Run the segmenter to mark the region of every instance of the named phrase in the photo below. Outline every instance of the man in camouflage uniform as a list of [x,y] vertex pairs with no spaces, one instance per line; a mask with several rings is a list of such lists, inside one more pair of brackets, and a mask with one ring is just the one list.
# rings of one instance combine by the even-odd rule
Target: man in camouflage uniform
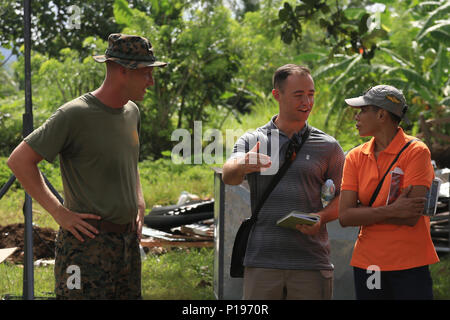
[[[166,63],[156,61],[150,42],[142,37],[111,33],[108,40],[109,44],[104,56],[93,56],[97,62],[106,62],[107,69],[105,80],[99,88],[92,92],[83,95],[63,105],[42,125],[25,138],[13,152],[8,160],[9,166],[26,191],[48,211],[60,226],[56,242],[55,287],[57,299],[141,299],[141,265],[139,247],[145,207],[138,170],[140,113],[134,101],[142,100],[148,87],[153,85],[152,67],[163,67]],[[60,204],[45,184],[36,164],[43,160],[52,161],[59,155],[65,198],[64,205]]]

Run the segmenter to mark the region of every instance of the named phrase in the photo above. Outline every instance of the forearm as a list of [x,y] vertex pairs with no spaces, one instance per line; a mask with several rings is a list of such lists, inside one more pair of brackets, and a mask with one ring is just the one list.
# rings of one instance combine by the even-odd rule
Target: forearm
[[[410,216],[399,216],[400,211],[398,207],[395,207],[396,203],[391,203],[393,204],[382,207],[386,212],[387,217],[377,223],[383,224],[400,225],[410,226],[414,226],[418,221],[420,219],[423,207],[420,208],[420,213],[413,216],[409,215]],[[429,189],[425,186],[415,186],[410,188],[407,197],[410,198],[424,197]]]
[[54,218],[58,215],[60,211],[65,209],[63,205],[59,201],[47,186],[36,164],[25,163],[19,159],[11,158],[8,161],[8,165],[26,192],[36,201]]
[[342,226],[362,226],[376,224],[391,218],[396,215],[394,211],[393,213],[389,206],[378,207],[374,208],[374,207],[359,206],[352,208],[340,209],[339,218],[340,222]]
[[223,180],[225,184],[233,185],[237,185],[241,184],[245,177],[245,172],[243,168],[238,162],[238,158],[232,158],[234,159],[230,159],[223,165],[222,180]]
[[336,220],[338,217],[339,201],[339,197],[335,197],[322,211],[318,212],[321,218],[321,223],[323,224]]
[[[409,226],[413,226],[417,223],[421,216],[422,215],[417,215],[419,216],[416,216],[404,218],[395,217],[389,218],[381,222],[383,224],[404,225]],[[426,195],[428,191],[428,187],[426,186],[419,186],[421,185],[412,187],[411,191],[409,192],[408,197],[426,197]]]
[[421,217],[417,214],[413,216],[403,217],[398,217],[398,208],[392,205],[383,206],[374,208],[360,205],[360,206],[353,208],[341,209],[339,217],[342,226],[362,226],[376,224],[384,224],[399,225],[414,226]]
[[417,223],[420,218],[420,216],[416,216],[418,217],[406,218],[390,218],[383,221],[380,223],[383,224],[400,225],[413,226]]

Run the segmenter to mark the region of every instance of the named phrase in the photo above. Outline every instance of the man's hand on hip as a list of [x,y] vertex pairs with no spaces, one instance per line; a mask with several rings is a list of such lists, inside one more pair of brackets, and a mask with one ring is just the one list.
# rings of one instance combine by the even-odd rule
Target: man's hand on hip
[[79,232],[91,238],[95,238],[94,234],[98,234],[100,232],[90,224],[83,219],[92,219],[99,220],[102,218],[97,215],[85,213],[77,213],[69,210],[63,206],[54,216],[56,221],[63,229],[67,230],[73,234],[79,241],[84,242],[84,240]]

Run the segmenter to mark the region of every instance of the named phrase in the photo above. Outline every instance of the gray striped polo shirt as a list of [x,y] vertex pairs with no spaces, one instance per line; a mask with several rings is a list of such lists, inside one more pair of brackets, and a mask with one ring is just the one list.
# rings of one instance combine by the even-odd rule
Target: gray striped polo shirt
[[[327,179],[332,179],[336,186],[336,196],[340,191],[343,165],[345,158],[344,153],[338,142],[331,136],[311,126],[311,133],[294,161],[264,204],[258,215],[257,221],[250,236],[244,262],[244,266],[267,268],[303,270],[330,270],[334,268],[329,259],[330,249],[326,225],[322,225],[319,233],[313,236],[305,235],[299,231],[283,228],[276,225],[276,221],[293,210],[299,210],[305,212],[318,212],[323,208],[320,197],[321,187]],[[284,156],[290,139],[277,128],[274,122],[276,114],[270,122],[252,132],[247,132],[237,140],[231,158],[242,156],[252,148],[260,140],[260,152],[271,156],[272,162],[276,167],[284,162]],[[253,211],[274,175],[259,172],[246,175],[250,188],[251,206]],[[293,138],[301,142],[301,136],[305,130],[306,126],[298,133],[294,133]]]

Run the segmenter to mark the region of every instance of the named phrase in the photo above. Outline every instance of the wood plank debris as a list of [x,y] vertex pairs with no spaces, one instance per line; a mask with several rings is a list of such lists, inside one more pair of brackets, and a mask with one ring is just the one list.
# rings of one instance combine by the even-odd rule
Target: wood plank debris
[[13,247],[11,248],[6,248],[0,249],[0,263],[1,263],[5,260],[11,255],[19,248],[17,247]]
[[438,213],[434,216],[430,218],[430,231],[433,243],[437,252],[450,252],[450,221],[449,217],[450,217],[448,210],[447,212]]
[[189,224],[180,227],[182,233],[189,235],[191,234],[205,236],[210,237],[214,236],[214,229],[210,226],[198,224]]
[[144,226],[142,230],[143,239],[141,241],[141,246],[150,248],[159,247],[213,247],[214,245],[213,229],[214,225],[205,225],[200,223],[198,224],[194,224],[173,228],[173,233],[169,233]]
[[146,247],[152,248],[155,247],[188,247],[190,248],[195,247],[199,248],[206,247],[212,247],[214,246],[214,242],[208,241],[193,241],[187,242],[180,241],[176,242],[172,241],[156,239],[142,239],[141,242],[141,246]]

